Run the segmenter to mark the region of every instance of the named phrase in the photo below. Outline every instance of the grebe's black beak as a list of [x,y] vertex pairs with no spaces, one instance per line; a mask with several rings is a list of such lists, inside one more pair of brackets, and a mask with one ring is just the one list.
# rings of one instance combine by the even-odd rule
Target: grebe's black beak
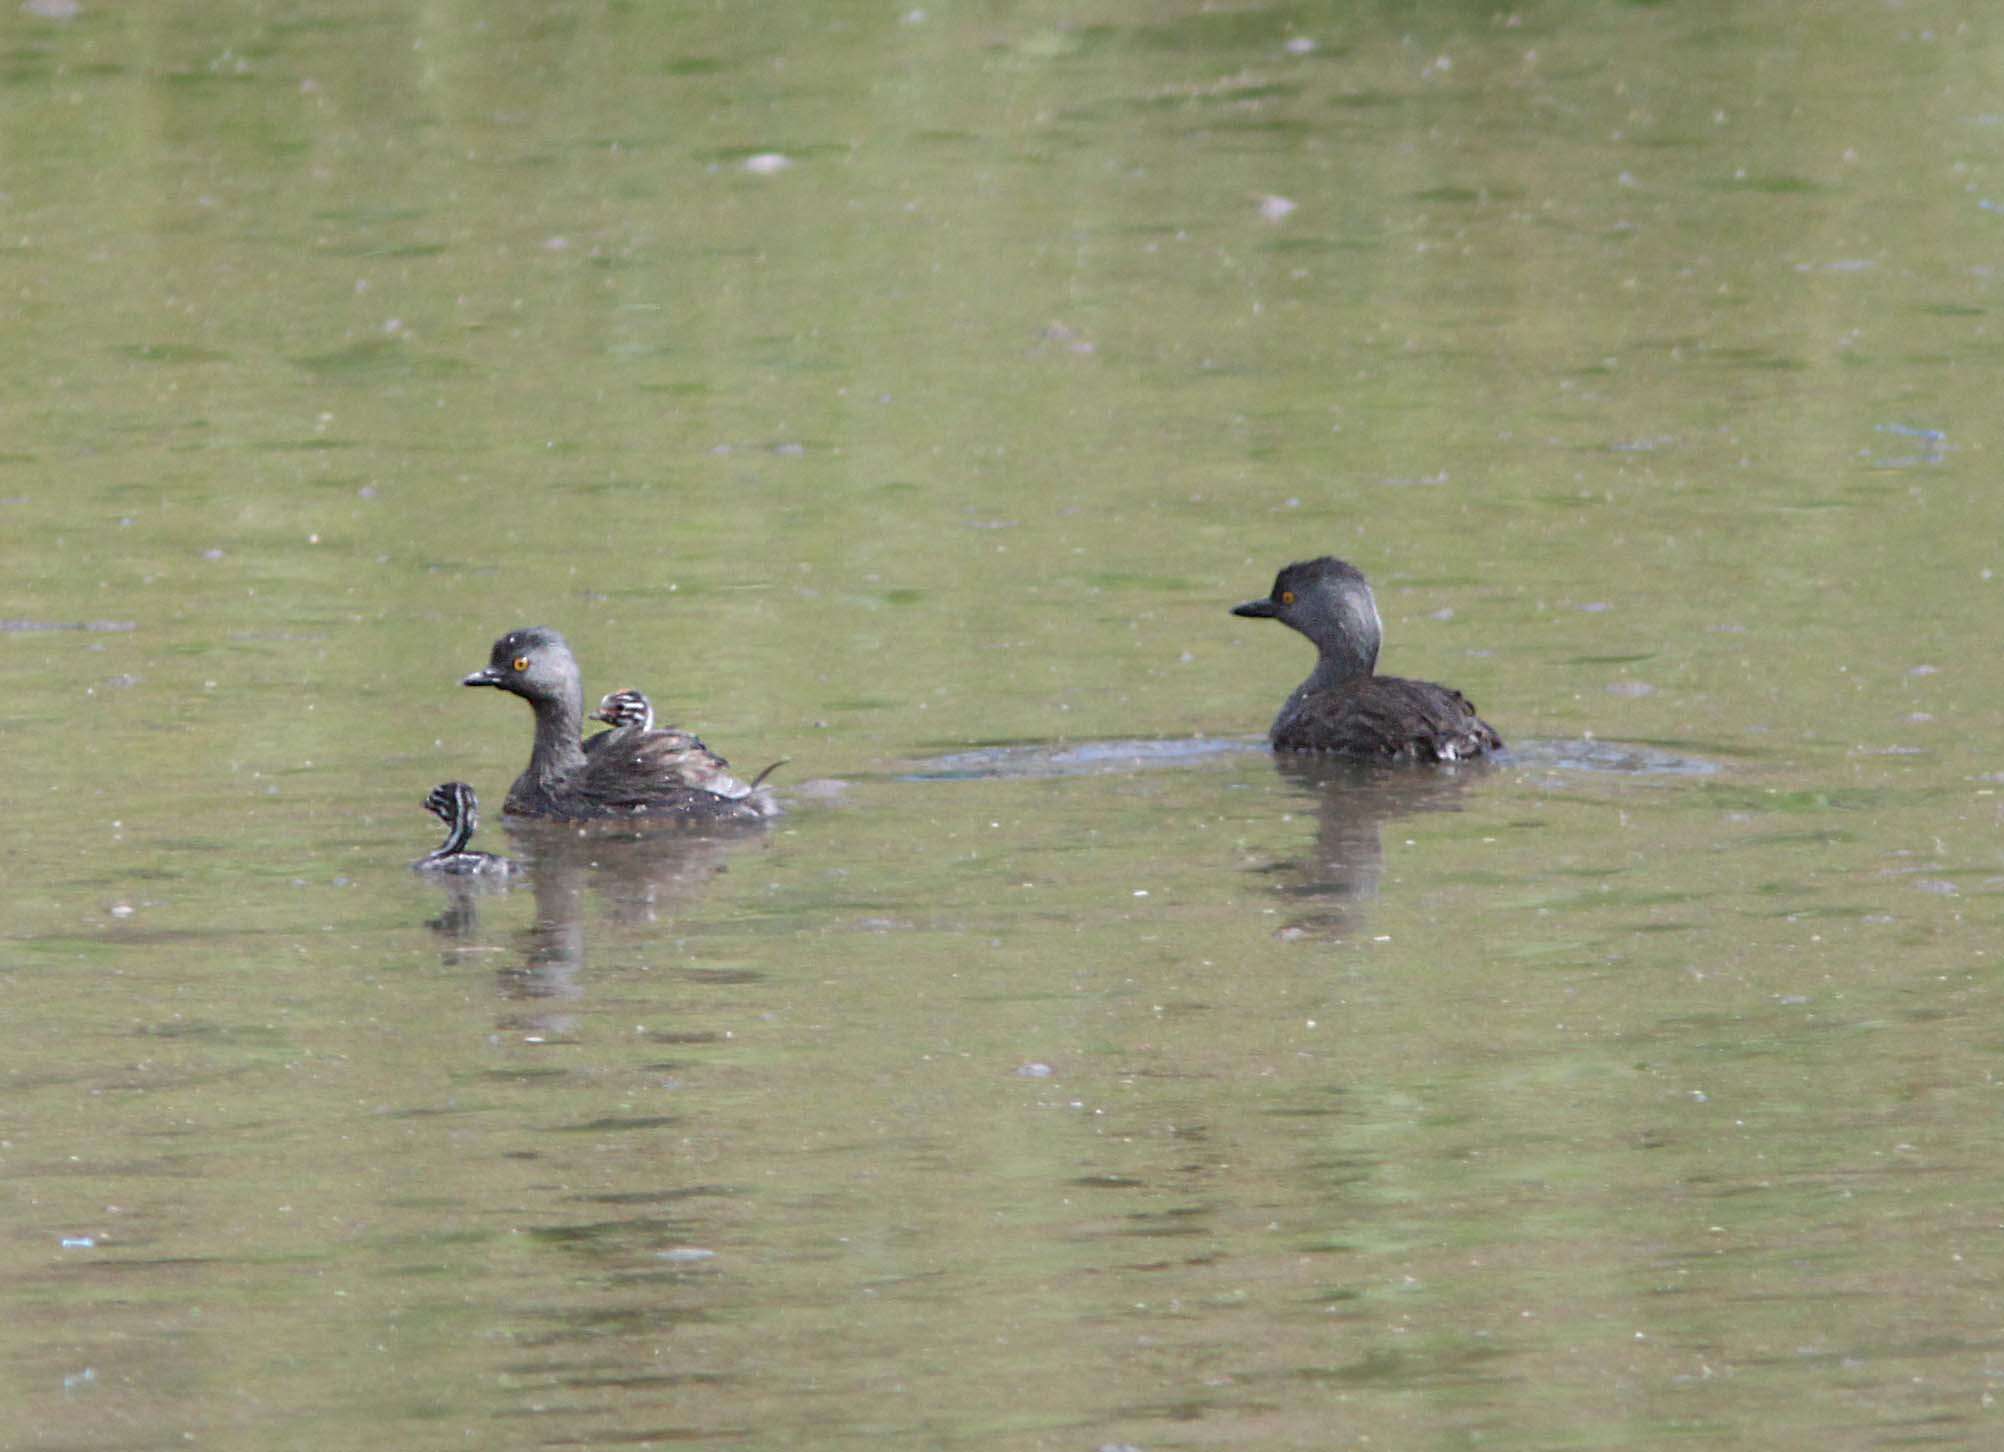
[[[1232,608],[1231,613],[1237,616],[1251,618],[1276,618],[1282,609],[1269,597],[1240,604]],[[470,677],[466,684],[475,684]]]
[[499,688],[503,683],[503,677],[491,667],[469,674],[461,680],[462,686],[472,687],[481,686]]

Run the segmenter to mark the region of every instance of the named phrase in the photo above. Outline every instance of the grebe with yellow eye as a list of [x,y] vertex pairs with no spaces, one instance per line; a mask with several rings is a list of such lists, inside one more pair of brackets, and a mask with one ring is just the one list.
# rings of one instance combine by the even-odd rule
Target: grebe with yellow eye
[[760,778],[747,785],[729,774],[723,761],[687,732],[651,729],[645,697],[639,697],[646,714],[629,722],[623,713],[615,730],[580,743],[584,695],[576,660],[562,634],[545,626],[511,631],[493,643],[488,666],[463,678],[462,685],[492,687],[523,697],[535,713],[535,735],[529,764],[510,788],[503,810],[514,815],[575,820],[644,816],[677,818],[716,823],[762,821],[779,814],[779,806]]
[[1475,706],[1459,691],[1435,683],[1374,674],[1383,631],[1373,592],[1362,573],[1342,560],[1327,556],[1288,565],[1278,573],[1269,597],[1233,607],[1233,615],[1275,619],[1304,634],[1319,650],[1315,670],[1287,699],[1270,728],[1269,739],[1276,750],[1313,751],[1366,759],[1448,763],[1480,757],[1504,748],[1500,735],[1477,715]]

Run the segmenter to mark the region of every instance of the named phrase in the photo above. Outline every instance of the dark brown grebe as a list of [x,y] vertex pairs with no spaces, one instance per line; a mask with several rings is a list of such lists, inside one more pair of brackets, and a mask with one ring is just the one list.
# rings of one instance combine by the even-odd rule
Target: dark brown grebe
[[1320,653],[1314,672],[1286,699],[1268,734],[1275,749],[1313,751],[1367,759],[1449,763],[1478,757],[1503,749],[1502,737],[1476,714],[1474,705],[1458,691],[1434,683],[1374,674],[1383,630],[1373,594],[1363,575],[1346,562],[1327,557],[1291,564],[1279,572],[1269,597],[1239,605],[1231,612],[1242,617],[1276,619],[1309,637]]
[[410,865],[414,871],[457,875],[505,876],[521,871],[517,863],[496,854],[467,850],[467,844],[477,827],[478,809],[476,794],[468,784],[454,781],[440,784],[423,800],[423,806],[446,824],[447,834],[440,847]]
[[758,822],[779,814],[778,803],[757,781],[747,786],[729,774],[722,760],[686,732],[649,729],[644,720],[626,721],[586,743],[579,742],[584,696],[576,661],[561,634],[544,626],[512,631],[495,642],[488,667],[464,677],[463,685],[495,687],[523,697],[534,711],[536,731],[530,762],[511,788],[503,809],[514,815],[572,820],[641,816],[667,817],[709,822]]

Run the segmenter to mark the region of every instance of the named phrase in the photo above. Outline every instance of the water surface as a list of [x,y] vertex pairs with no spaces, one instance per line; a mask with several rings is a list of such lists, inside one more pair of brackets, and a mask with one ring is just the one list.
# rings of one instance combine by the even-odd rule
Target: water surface
[[[0,723],[9,772],[4,1287],[7,1446],[1870,1447],[1994,1442],[1999,767],[1996,273],[2004,209],[1998,22],[1977,6],[1111,7],[214,6],[28,5],[1,19],[7,442],[0,449]],[[419,799],[453,777],[497,804],[528,749],[525,711],[455,684],[505,628],[562,627],[596,692],[633,684],[747,768],[784,755],[794,810],[768,834],[726,841],[481,835],[534,865],[509,892],[445,891],[404,869],[437,838]],[[1310,662],[1298,637],[1226,614],[1288,560],[1332,550],[1373,576],[1392,669],[1460,686],[1519,749],[1490,770],[1366,777],[1280,765],[1250,742]]]

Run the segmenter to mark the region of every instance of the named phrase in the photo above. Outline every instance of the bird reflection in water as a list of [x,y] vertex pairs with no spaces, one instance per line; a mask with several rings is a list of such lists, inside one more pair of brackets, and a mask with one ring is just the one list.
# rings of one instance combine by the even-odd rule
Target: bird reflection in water
[[1275,768],[1300,796],[1312,801],[1317,833],[1305,856],[1275,861],[1261,870],[1271,877],[1274,890],[1296,908],[1277,935],[1287,939],[1343,940],[1363,932],[1370,904],[1378,897],[1384,872],[1383,824],[1411,814],[1460,810],[1465,792],[1492,769],[1485,760],[1423,770],[1291,753],[1275,756]]
[[[551,1004],[583,998],[591,897],[597,897],[603,917],[615,924],[638,925],[668,919],[691,908],[726,867],[729,855],[762,844],[763,835],[745,832],[725,833],[514,821],[507,824],[512,852],[523,867],[535,901],[534,917],[518,936],[519,953],[496,972],[500,995],[523,1004]],[[472,949],[464,943],[477,931],[478,884],[442,880],[448,895],[448,908],[428,925],[455,943],[446,961],[462,961]],[[545,1007],[502,1026],[510,1031],[560,1035],[569,1033],[570,1017]]]

